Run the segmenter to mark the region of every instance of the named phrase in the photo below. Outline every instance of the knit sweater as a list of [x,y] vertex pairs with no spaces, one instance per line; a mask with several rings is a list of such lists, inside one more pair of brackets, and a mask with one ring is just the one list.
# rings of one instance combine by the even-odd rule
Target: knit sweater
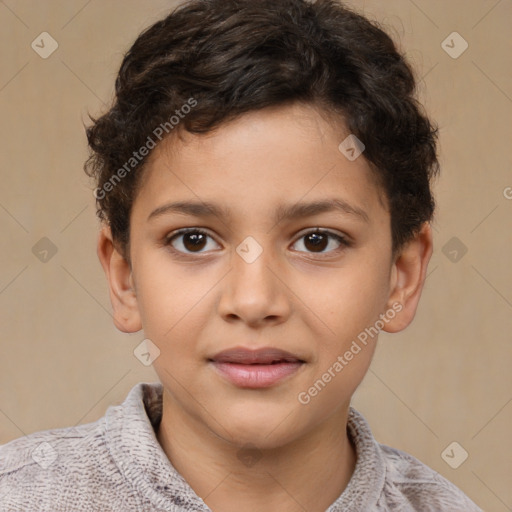
[[[157,440],[156,433],[162,414],[162,384],[141,382],[133,387],[121,405],[110,406],[104,416],[95,422],[72,427],[37,432],[0,446],[0,512],[43,511],[123,511],[153,512],[158,511],[184,512],[189,511],[212,512],[173,466]],[[365,419],[354,409],[350,407],[347,431],[356,448],[357,460],[354,472],[345,490],[329,507],[326,512],[420,511],[483,512],[462,491],[411,455],[376,442]]]

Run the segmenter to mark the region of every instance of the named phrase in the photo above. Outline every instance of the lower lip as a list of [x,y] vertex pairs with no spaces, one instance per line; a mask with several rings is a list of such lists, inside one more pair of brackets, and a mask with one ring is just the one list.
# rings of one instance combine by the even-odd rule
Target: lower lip
[[298,369],[302,367],[304,363],[296,362],[286,362],[274,364],[256,364],[252,365],[248,364],[224,363],[212,361],[213,365],[219,373],[225,377],[235,385],[239,387],[248,388],[264,388],[269,387],[275,384],[298,371]]

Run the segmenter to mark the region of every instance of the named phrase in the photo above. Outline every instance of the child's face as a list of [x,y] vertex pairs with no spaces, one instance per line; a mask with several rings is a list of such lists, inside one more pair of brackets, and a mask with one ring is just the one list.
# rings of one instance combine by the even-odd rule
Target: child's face
[[[173,406],[222,438],[270,447],[295,439],[336,413],[345,415],[352,395],[368,369],[377,338],[370,338],[367,344],[331,378],[314,397],[307,391],[346,353],[362,331],[371,326],[392,306],[396,274],[391,254],[390,214],[362,156],[351,162],[337,148],[349,133],[330,124],[311,107],[295,106],[250,113],[206,136],[186,134],[184,139],[173,138],[157,147],[148,163],[145,179],[134,203],[131,218],[130,249],[135,295],[129,331],[140,320],[146,337],[159,347],[160,355],[153,364]],[[225,378],[210,361],[218,352],[235,347],[255,348],[270,347],[286,350],[305,362],[290,374],[265,388],[244,387]],[[278,208],[334,199],[347,205],[346,211],[334,209],[305,217],[275,219]],[[230,213],[226,217],[194,215],[167,210],[151,217],[152,212],[175,202],[211,203]],[[195,227],[208,232],[208,237],[178,236],[167,247],[164,241],[178,229]],[[345,247],[334,237],[320,238],[304,237],[317,227],[345,237],[350,243]],[[250,236],[249,246],[239,245]],[[123,319],[116,322],[123,329]]]

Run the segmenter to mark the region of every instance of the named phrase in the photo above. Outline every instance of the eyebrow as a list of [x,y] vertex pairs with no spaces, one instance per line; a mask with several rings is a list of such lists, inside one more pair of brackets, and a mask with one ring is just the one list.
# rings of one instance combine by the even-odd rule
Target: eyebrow
[[[343,199],[335,198],[323,200],[311,202],[301,202],[290,205],[280,205],[276,210],[274,219],[276,223],[284,219],[303,218],[313,216],[318,214],[336,211],[353,216],[369,224],[369,215],[361,208],[350,204]],[[232,216],[230,210],[224,207],[210,202],[180,201],[162,205],[150,213],[148,220],[167,214],[174,213],[199,217],[216,217],[228,219]]]

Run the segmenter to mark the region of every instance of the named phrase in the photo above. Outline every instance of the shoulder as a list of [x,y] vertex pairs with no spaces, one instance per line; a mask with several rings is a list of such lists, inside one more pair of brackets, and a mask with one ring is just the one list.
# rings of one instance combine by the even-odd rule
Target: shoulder
[[[362,415],[351,406],[347,426],[349,435],[356,448],[357,456],[356,468],[347,488],[338,502],[349,510],[408,512],[418,511],[425,512],[484,512],[457,487],[432,469],[410,454],[377,442],[374,437],[368,424]],[[363,504],[358,508],[354,508],[356,503]]]
[[379,444],[385,463],[386,473],[382,499],[386,501],[387,506],[392,510],[402,510],[392,506],[396,503],[402,503],[405,497],[407,502],[411,504],[413,510],[420,510],[427,512],[449,511],[454,512],[483,512],[480,508],[467,497],[459,488],[413,456],[400,450],[385,445]]
[[[152,475],[144,474],[149,459],[159,453],[151,421],[158,421],[161,387],[146,383],[139,383],[132,388],[123,403],[109,406],[104,416],[94,422],[77,426],[35,432],[0,446],[0,512],[16,512],[28,510],[104,510],[154,510],[148,497],[141,498],[135,488],[138,484],[146,494],[151,495]],[[151,412],[151,419],[147,415],[147,411]],[[136,460],[142,461],[135,467]]]
[[4,476],[14,471],[18,471],[24,467],[36,465],[42,468],[49,468],[62,456],[66,457],[73,456],[78,445],[94,443],[94,439],[101,438],[103,418],[95,422],[78,426],[39,431],[13,440],[0,446],[0,476]]
[[36,432],[14,440],[0,446],[0,511],[13,510],[27,510],[36,505],[42,509],[52,509],[61,494],[65,494],[66,489],[82,486],[88,475],[92,475],[97,468],[108,466],[108,453],[105,447],[104,417],[95,422],[78,426]]

